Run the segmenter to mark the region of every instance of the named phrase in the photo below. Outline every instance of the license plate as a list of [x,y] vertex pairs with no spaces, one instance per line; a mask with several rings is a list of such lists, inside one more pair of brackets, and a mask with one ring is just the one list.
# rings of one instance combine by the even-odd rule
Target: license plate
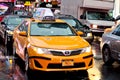
[[74,64],[73,60],[63,60],[62,62],[62,66],[74,66]]

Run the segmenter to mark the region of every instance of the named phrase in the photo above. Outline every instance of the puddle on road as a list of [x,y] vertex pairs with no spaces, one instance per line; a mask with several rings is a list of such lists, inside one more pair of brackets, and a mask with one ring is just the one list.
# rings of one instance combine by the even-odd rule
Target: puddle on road
[[11,60],[8,59],[10,58],[3,56],[3,54],[1,50],[0,53],[0,80],[13,80],[12,77],[13,79],[12,74],[12,69]]
[[[3,55],[2,51],[3,52],[2,50],[4,50],[0,48],[0,80],[25,80],[25,78],[23,74],[21,72],[19,66],[14,65],[14,63],[12,59],[14,58],[10,57],[4,56]],[[93,73],[96,72],[96,69],[93,68],[88,70],[89,75],[88,75],[90,79],[91,80],[100,80],[100,74],[98,70],[97,72],[99,73],[95,74]],[[93,53],[97,53],[98,54],[94,54],[96,58],[96,55],[98,56],[100,53],[97,52],[100,52],[99,51],[99,45],[94,43],[93,44],[95,47],[92,48],[96,51],[93,51]],[[97,49],[97,51],[95,50]],[[83,78],[82,80],[84,80]]]

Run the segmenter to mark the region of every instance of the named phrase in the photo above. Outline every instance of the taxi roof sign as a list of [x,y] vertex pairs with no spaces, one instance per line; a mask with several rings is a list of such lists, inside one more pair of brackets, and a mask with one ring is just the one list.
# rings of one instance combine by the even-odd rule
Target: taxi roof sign
[[24,5],[26,6],[30,6],[31,5],[30,1],[26,1]]
[[52,21],[54,18],[55,20],[54,15],[50,8],[35,8],[35,11],[33,15],[33,18],[37,18],[41,20],[49,19],[48,18],[48,16],[50,21],[50,17]]

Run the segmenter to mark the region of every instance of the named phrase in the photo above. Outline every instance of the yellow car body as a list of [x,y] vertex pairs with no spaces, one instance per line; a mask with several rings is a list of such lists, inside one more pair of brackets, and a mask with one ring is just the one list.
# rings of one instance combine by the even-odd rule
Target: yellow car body
[[[15,28],[13,35],[14,41],[14,46],[16,50],[16,54],[24,61],[26,61],[25,57],[25,53],[26,54],[28,54],[29,58],[28,57],[29,64],[29,68],[34,70],[49,71],[64,71],[81,70],[86,70],[93,67],[93,55],[92,51],[91,46],[87,41],[80,37],[74,29],[69,25],[69,26],[71,29],[76,35],[72,36],[67,36],[60,35],[62,36],[53,35],[47,36],[49,35],[39,36],[38,35],[32,36],[30,35],[31,31],[31,29],[34,30],[30,27],[33,26],[30,24],[35,23],[44,23],[42,24],[51,23],[56,23],[60,24],[64,23],[68,25],[68,24],[63,21],[59,19],[57,19],[54,21],[43,21],[36,19],[27,19],[21,24],[19,26]],[[20,31],[20,28],[21,25],[22,25],[26,26],[27,30],[27,32],[21,29]],[[24,23],[25,22],[27,23]],[[59,34],[59,31],[58,32]],[[27,53],[26,52],[27,50]]]

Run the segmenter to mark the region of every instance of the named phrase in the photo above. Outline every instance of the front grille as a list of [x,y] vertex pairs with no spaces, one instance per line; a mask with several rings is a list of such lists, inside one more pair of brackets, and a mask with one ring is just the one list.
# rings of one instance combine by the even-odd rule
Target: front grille
[[47,68],[50,69],[62,69],[75,68],[80,68],[85,67],[85,63],[83,62],[79,63],[74,63],[74,66],[62,66],[62,64],[60,63],[56,64],[58,63],[54,64],[48,64]]
[[63,50],[51,50],[50,52],[55,56],[68,56],[79,55],[82,51],[82,49],[78,49],[80,50],[65,50],[67,51]]
[[59,51],[49,51],[55,56],[64,56],[63,52]]
[[113,26],[98,26],[98,29],[102,29],[111,28]]

